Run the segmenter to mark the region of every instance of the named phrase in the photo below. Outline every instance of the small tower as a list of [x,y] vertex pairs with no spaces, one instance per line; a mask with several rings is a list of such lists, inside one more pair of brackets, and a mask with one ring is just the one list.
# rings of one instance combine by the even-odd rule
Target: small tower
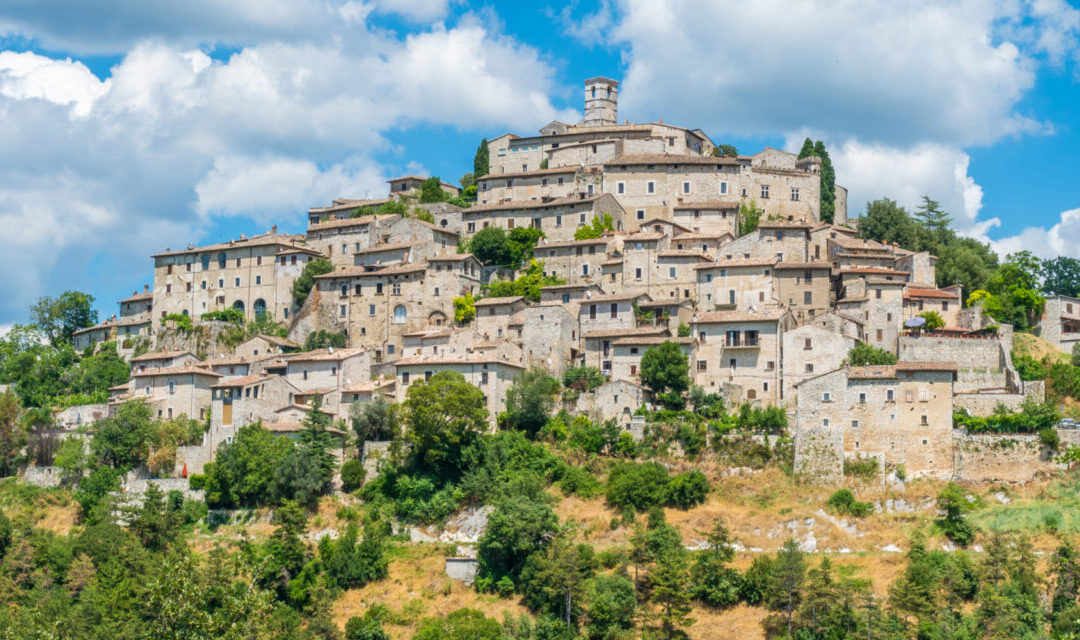
[[604,126],[617,124],[617,95],[619,82],[605,77],[596,77],[585,80],[585,101],[583,126]]

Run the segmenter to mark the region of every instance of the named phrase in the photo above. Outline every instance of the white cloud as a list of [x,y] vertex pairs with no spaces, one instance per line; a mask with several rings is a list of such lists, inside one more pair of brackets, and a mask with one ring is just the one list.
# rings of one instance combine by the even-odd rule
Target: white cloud
[[[0,283],[0,321],[22,318],[33,297],[65,288],[125,288],[149,275],[147,253],[198,241],[208,224],[219,217],[244,216],[268,226],[272,221],[299,223],[306,208],[339,197],[383,196],[385,172],[372,157],[387,148],[386,131],[416,125],[482,130],[524,127],[565,115],[549,102],[552,72],[536,51],[494,32],[476,20],[466,19],[452,27],[440,26],[401,38],[391,33],[354,29],[345,37],[328,37],[322,42],[271,42],[243,48],[225,61],[158,39],[134,46],[102,82],[80,63],[32,54],[0,53],[0,224],[7,231],[0,239],[0,268],[20,276]],[[90,281],[87,265],[104,259],[117,266],[99,280]]]
[[377,11],[397,14],[417,22],[431,22],[442,19],[446,16],[449,6],[449,0],[375,0]]
[[994,241],[993,246],[1001,256],[1021,250],[1028,250],[1041,257],[1052,257],[1060,255],[1072,257],[1080,257],[1080,207],[1062,212],[1058,223],[1047,229],[1039,227],[1028,227],[1016,235]]

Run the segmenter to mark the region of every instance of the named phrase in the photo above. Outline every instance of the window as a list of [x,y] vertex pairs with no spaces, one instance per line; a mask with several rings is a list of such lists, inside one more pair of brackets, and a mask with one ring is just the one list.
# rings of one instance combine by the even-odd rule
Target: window
[[391,344],[387,345],[387,353],[390,354],[394,354],[395,350],[395,345]]
[[807,291],[805,292],[804,293],[804,304],[808,305],[812,304],[812,293],[813,292]]
[[374,317],[376,314],[376,306],[373,304],[369,304],[369,316]]
[[475,231],[475,222],[468,222],[467,225],[467,232],[470,233],[474,233]]
[[358,296],[362,295],[362,285],[357,283],[354,287],[354,295]]
[[597,315],[597,307],[594,303],[589,306],[589,315],[590,319],[596,319]]
[[719,185],[719,195],[728,195],[728,183],[725,181],[721,181]]
[[828,427],[830,426],[830,422],[827,418],[823,420],[823,425],[824,427]]
[[942,304],[942,311],[948,311],[948,304],[950,304],[946,301],[943,301]]
[[582,266],[582,270],[583,276],[588,276],[589,274],[589,265],[587,264],[583,264]]
[[562,225],[562,215],[560,214],[561,215],[556,215],[556,225],[557,227]]
[[812,348],[812,339],[810,338],[805,338],[804,341],[804,350],[811,350]]
[[168,391],[170,395],[174,395],[176,392],[176,382],[173,378],[168,381]]
[[[928,425],[928,416],[924,414],[922,415],[921,416],[921,425],[925,426]],[[926,444],[926,442],[924,439],[923,443]]]
[[339,305],[339,313],[340,317],[346,317],[347,312],[346,305],[342,304],[343,305]]
[[407,318],[407,311],[405,305],[398,305],[394,307],[393,316],[393,322],[396,324],[402,324],[406,322]]
[[864,392],[860,392],[859,395],[859,403],[861,404],[865,404],[867,399],[866,393]]
[[928,402],[929,398],[929,394],[927,389],[919,389],[919,402]]
[[775,362],[773,361],[768,361],[766,366],[766,370],[771,371],[775,369]]
[[698,360],[697,363],[697,370],[703,372],[707,370],[707,361],[705,360]]
[[618,307],[617,303],[611,303],[610,306],[610,318],[617,318],[617,313]]
[[808,373],[813,373],[814,369],[814,365],[811,363],[807,363],[805,367],[805,372]]
[[799,199],[799,188],[791,188],[791,200],[794,201],[798,201]]
[[408,385],[409,383],[409,379],[410,375],[409,372],[403,372],[402,375],[402,381],[403,385]]
[[345,298],[348,294],[348,285],[346,284],[342,284],[340,288],[340,295]]
[[909,390],[905,392],[905,402],[910,403],[914,402],[914,392]]
[[645,218],[645,210],[639,208],[636,212],[636,219],[639,220],[644,220]]
[[653,181],[648,181],[647,184],[647,194],[651,194],[655,193],[655,182]]
[[876,341],[880,342],[883,341],[883,330],[881,329],[877,329],[876,332]]
[[481,384],[488,384],[489,380],[489,372],[487,371],[482,371],[481,374]]
[[631,347],[630,350],[630,354],[633,355],[637,355],[639,351],[638,347]]
[[882,295],[882,293],[881,289],[875,289],[875,298],[877,299],[881,299]]
[[401,296],[401,283],[392,283],[392,289],[391,294],[395,296]]
[[824,392],[822,397],[822,401],[825,402],[831,402],[831,393],[829,392]]
[[257,285],[261,285],[261,275],[256,275],[255,278],[255,284]]
[[241,279],[238,277],[234,279],[234,286],[239,287],[241,286]]
[[635,278],[639,280],[642,279],[642,268],[635,268]]
[[675,278],[676,276],[676,268],[674,267],[669,267],[669,277],[671,278]]
[[308,378],[308,372],[305,368],[305,370],[302,370],[302,378],[303,380],[307,380]]
[[621,195],[625,193],[625,182],[617,182],[616,187],[616,193]]
[[895,394],[894,390],[890,389],[888,390],[887,391],[887,399],[886,397],[887,402],[894,402],[895,398]]
[[729,368],[733,370],[737,368],[737,359],[735,358],[730,358],[729,361]]
[[761,185],[761,198],[764,199],[768,199],[769,197],[769,185],[763,185],[765,184]]
[[684,181],[682,184],[682,193],[685,194],[690,194],[691,192],[691,183],[688,181]]

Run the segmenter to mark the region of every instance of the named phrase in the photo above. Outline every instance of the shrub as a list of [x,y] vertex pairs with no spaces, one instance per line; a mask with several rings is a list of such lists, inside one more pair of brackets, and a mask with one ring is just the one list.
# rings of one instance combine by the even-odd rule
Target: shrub
[[583,498],[590,498],[596,495],[599,491],[601,486],[599,481],[590,473],[586,469],[576,466],[568,466],[559,482],[561,489],[568,495],[576,495]]
[[896,364],[897,360],[896,356],[883,349],[878,348],[864,342],[859,342],[855,347],[850,350],[846,360],[847,364],[854,366],[879,365],[889,365]]
[[1041,443],[1052,451],[1057,451],[1060,444],[1060,438],[1056,430],[1052,427],[1043,427],[1038,433]]
[[362,461],[356,458],[349,460],[343,464],[340,471],[342,482],[342,489],[347,492],[351,492],[362,487],[366,473]]
[[667,488],[667,504],[683,509],[688,509],[703,502],[710,488],[707,479],[701,471],[693,470],[674,476],[669,482]]
[[179,330],[185,333],[191,333],[194,327],[191,318],[187,315],[174,313],[170,313],[161,318],[161,325],[164,326],[171,321],[176,323]]
[[244,312],[237,308],[229,307],[229,308],[207,312],[201,315],[201,319],[205,321],[219,321],[237,324],[242,324],[244,321]]
[[843,515],[848,515],[856,517],[865,517],[873,512],[873,503],[857,501],[851,491],[847,489],[840,489],[833,493],[826,502],[826,506],[838,514]]
[[971,524],[964,518],[964,513],[977,507],[978,503],[968,499],[963,490],[951,481],[938,496],[938,506],[944,513],[944,517],[939,519],[937,523],[946,537],[962,547],[966,547],[974,539],[975,531]]
[[652,507],[667,503],[669,478],[667,469],[657,462],[639,463],[628,462],[615,465],[609,474],[607,484],[606,499],[609,504],[623,511],[629,510],[643,512]]
[[877,458],[860,456],[852,458],[845,458],[843,465],[843,473],[847,476],[870,477],[874,476],[879,470],[879,462]]
[[606,378],[598,368],[581,365],[581,366],[568,368],[563,375],[563,383],[566,388],[581,391],[591,390],[602,385],[606,382]]
[[323,330],[318,330],[308,335],[304,342],[303,349],[309,351],[331,347],[338,348],[345,348],[347,340],[344,334],[340,333]]

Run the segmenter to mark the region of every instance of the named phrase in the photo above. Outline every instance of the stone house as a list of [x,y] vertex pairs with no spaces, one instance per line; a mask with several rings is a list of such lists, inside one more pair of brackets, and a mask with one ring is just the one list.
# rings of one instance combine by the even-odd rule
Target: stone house
[[601,264],[606,259],[614,240],[610,235],[599,238],[583,240],[558,242],[548,242],[544,239],[534,248],[534,258],[543,263],[545,274],[561,278],[573,285],[584,285],[595,284],[600,280]]
[[505,411],[506,393],[524,368],[521,364],[505,361],[497,357],[485,354],[458,354],[442,356],[412,356],[399,359],[394,363],[397,374],[397,402],[405,402],[409,386],[419,380],[428,380],[431,376],[444,371],[455,371],[462,374],[469,383],[483,391],[492,426],[500,412]]
[[720,259],[774,259],[780,262],[809,262],[809,241],[811,225],[807,223],[770,220],[762,220],[756,229],[721,247],[719,254]]
[[[662,232],[640,231],[622,237],[622,252],[617,256],[622,260],[621,267],[622,273],[620,278],[615,277],[614,271],[608,271],[605,267],[605,278],[603,282],[605,289],[622,293],[646,294],[652,289],[657,273],[656,267],[659,253],[668,249],[670,236]],[[617,286],[621,279],[621,287]]]
[[865,333],[865,341],[871,345],[896,354],[897,340],[903,323],[903,301],[902,297],[905,286],[903,282],[878,278],[861,278],[845,286],[841,298],[836,301],[836,310],[843,314],[860,320],[864,323]]
[[304,396],[316,394],[324,396],[324,406],[328,412],[337,414],[339,407],[336,399],[342,389],[371,380],[373,360],[371,350],[362,348],[344,349],[329,348],[296,354],[287,359],[285,379]]
[[640,366],[642,357],[649,348],[657,346],[668,341],[676,343],[689,362],[695,346],[695,340],[690,337],[656,336],[627,336],[618,338],[611,342],[610,369],[610,378],[617,380],[627,380],[640,384],[641,380]]
[[775,258],[740,258],[738,259],[723,259],[713,262],[696,265],[696,300],[698,309],[705,311],[720,310],[740,310],[759,309],[774,304],[778,301],[775,272],[777,262]]
[[1035,333],[1063,351],[1070,353],[1074,345],[1080,342],[1080,299],[1066,296],[1047,296],[1044,311],[1036,327]]
[[239,357],[249,357],[262,356],[270,354],[282,354],[300,350],[300,345],[285,338],[261,334],[251,337],[237,346],[233,354]]
[[277,234],[276,229],[266,234],[202,247],[191,247],[178,251],[167,250],[154,256],[153,311],[163,317],[169,314],[187,315],[197,319],[207,312],[231,308],[240,309],[248,320],[266,316],[280,320],[288,319],[293,304],[291,286],[309,260],[321,256],[318,251],[305,245],[302,238]]
[[[895,471],[902,466],[908,478],[927,477],[946,479],[952,477],[953,467],[952,389],[957,364],[944,362],[902,363],[896,365],[841,368],[803,381],[797,385],[798,407],[797,441],[803,439],[796,452],[796,471],[823,465],[832,466],[832,479],[841,473],[843,458],[876,457],[883,471]],[[819,446],[808,446],[812,440]]]
[[812,377],[840,368],[846,359],[850,350],[856,346],[857,340],[849,335],[815,324],[806,324],[785,332],[782,337],[783,371],[783,396],[788,403],[794,403],[796,385]]
[[343,220],[359,214],[366,210],[375,209],[392,201],[391,197],[375,199],[352,199],[342,198],[336,199],[328,206],[308,208],[308,219],[309,227],[333,220]]
[[552,376],[561,377],[568,365],[578,357],[580,344],[579,337],[578,310],[575,304],[547,303],[542,302],[538,305],[525,308],[523,312],[523,322],[521,340],[522,355],[526,367],[540,367],[550,372]]
[[609,194],[596,193],[578,197],[534,201],[508,202],[476,205],[462,211],[465,238],[469,238],[482,229],[492,225],[510,231],[518,227],[541,229],[551,242],[573,241],[576,229],[593,224],[593,219],[610,214],[615,230],[623,230],[624,212],[616,199]]
[[483,298],[475,302],[476,315],[474,321],[474,327],[477,333],[485,339],[492,339],[509,337],[507,333],[511,318],[526,308],[528,302],[521,296]]
[[652,268],[653,273],[645,292],[655,300],[666,300],[674,302],[682,300],[695,301],[697,275],[696,270],[700,265],[711,263],[713,258],[709,255],[698,250],[684,250],[668,249],[657,252],[655,261]]
[[616,196],[633,220],[639,222],[650,218],[673,219],[673,208],[695,202],[707,202],[726,197],[732,192],[739,180],[740,166],[735,158],[661,153],[634,153],[625,151],[604,164],[604,191]]
[[961,308],[962,292],[959,284],[941,289],[934,287],[918,287],[910,284],[903,290],[903,316],[904,320],[915,317],[924,312],[933,311],[938,313],[945,322],[946,327],[958,327]]
[[[598,284],[569,284],[565,285],[554,285],[540,288],[541,297],[540,304],[563,304],[576,315],[580,303],[592,297],[604,295],[604,289]],[[545,267],[549,266],[545,262]]]
[[283,376],[275,375],[252,375],[221,380],[210,386],[212,391],[210,414],[211,424],[209,446],[213,452],[221,442],[232,442],[238,428],[259,421],[265,424],[277,421],[277,410],[293,403],[295,395],[301,392]]
[[148,352],[130,359],[132,377],[137,373],[144,373],[151,370],[158,369],[176,367],[188,364],[198,364],[201,360],[189,350],[173,350],[153,352]]
[[695,232],[684,232],[675,234],[669,243],[669,248],[677,250],[698,250],[709,255],[714,259],[719,254],[720,248],[734,240],[734,236],[730,234],[715,234]]
[[733,240],[737,231],[736,224],[739,202],[733,199],[692,202],[684,202],[673,207],[673,218],[674,222],[696,234],[702,234],[708,236],[728,236]]
[[636,327],[599,329],[582,331],[582,337],[583,347],[581,364],[599,369],[603,373],[610,377],[613,369],[614,342],[620,339],[632,337],[640,338],[647,337],[670,337],[671,333],[666,327],[653,325]]
[[633,414],[645,403],[646,392],[643,386],[629,380],[613,379],[590,391],[582,392],[575,401],[574,412],[586,415],[594,422],[604,422],[615,419],[621,427],[634,433],[636,439],[643,437],[643,429],[634,427]]
[[823,262],[781,262],[776,264],[773,271],[776,280],[775,291],[780,303],[791,311],[797,322],[802,322],[818,314],[827,312],[832,306],[832,289],[830,275],[830,264]]
[[581,168],[577,165],[558,165],[553,168],[485,175],[477,178],[478,192],[476,196],[480,205],[512,202],[538,201],[571,198],[580,193],[587,193],[584,183],[578,184],[577,177]]
[[355,264],[354,254],[380,244],[389,243],[389,229],[393,224],[401,219],[399,215],[387,215],[383,216],[367,215],[356,217],[349,217],[346,213],[344,218],[334,218],[310,223],[306,235],[307,243],[311,248],[328,257],[337,268]]
[[389,244],[402,243],[418,243],[423,251],[414,253],[414,259],[421,258],[429,258],[436,255],[456,253],[458,248],[459,234],[457,230],[451,230],[414,217],[397,219],[390,223],[384,241]]
[[170,419],[184,415],[193,419],[204,420],[211,403],[211,386],[224,376],[208,369],[192,364],[182,364],[177,366],[140,370],[133,373],[130,383],[131,398],[147,400],[154,408],[159,419]]
[[578,324],[583,334],[593,331],[607,329],[628,329],[636,326],[635,303],[652,301],[648,295],[626,294],[608,294],[601,296],[595,296],[579,306],[578,317]]
[[[409,175],[387,180],[390,187],[390,197],[395,198],[400,198],[404,196],[419,196],[420,191],[422,184],[429,178],[416,175]],[[455,197],[460,196],[460,188],[440,180],[440,185],[443,191],[451,197]]]
[[722,311],[697,313],[691,324],[692,336],[698,340],[691,371],[694,382],[710,393],[723,391],[732,404],[744,401],[778,404],[784,399],[781,384],[783,334],[794,325],[790,315],[786,310],[773,308],[756,311]]

